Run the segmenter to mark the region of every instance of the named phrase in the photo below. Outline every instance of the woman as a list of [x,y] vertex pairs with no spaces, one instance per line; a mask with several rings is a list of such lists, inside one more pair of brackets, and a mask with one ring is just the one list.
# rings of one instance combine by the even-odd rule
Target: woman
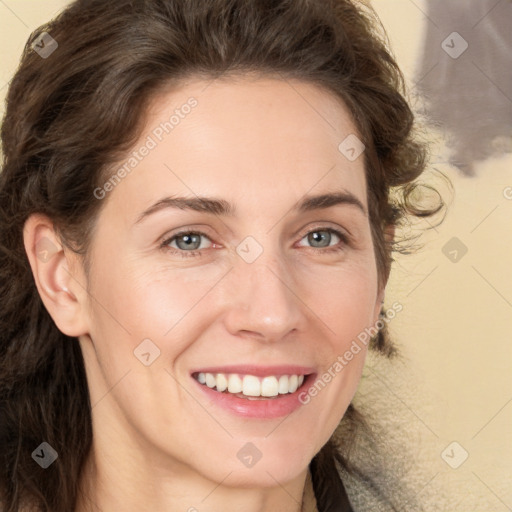
[[[362,422],[351,404],[369,346],[389,356],[393,351],[385,330],[384,291],[390,269],[395,227],[408,215],[433,215],[440,207],[423,210],[411,203],[414,181],[425,168],[425,149],[412,136],[413,116],[403,96],[402,76],[384,42],[373,11],[352,1],[148,0],[144,2],[80,0],[33,34],[9,89],[2,133],[4,159],[0,185],[1,227],[1,344],[0,389],[2,460],[0,481],[3,510],[133,510],[246,511],[353,510],[340,474],[352,471],[370,489],[373,484],[349,460],[350,437],[337,444],[339,431],[356,435]],[[390,510],[399,505],[378,488]]]

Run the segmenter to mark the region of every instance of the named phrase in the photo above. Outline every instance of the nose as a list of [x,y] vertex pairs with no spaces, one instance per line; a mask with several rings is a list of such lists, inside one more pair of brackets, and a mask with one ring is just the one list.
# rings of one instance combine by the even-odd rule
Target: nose
[[228,309],[225,319],[226,327],[231,334],[235,336],[249,337],[267,343],[276,342],[283,339],[295,330],[301,330],[305,319],[304,312],[307,308],[294,282],[290,270],[284,267],[284,263],[272,257],[266,255],[266,250],[257,260],[251,263],[239,260],[231,272],[226,292],[226,300]]

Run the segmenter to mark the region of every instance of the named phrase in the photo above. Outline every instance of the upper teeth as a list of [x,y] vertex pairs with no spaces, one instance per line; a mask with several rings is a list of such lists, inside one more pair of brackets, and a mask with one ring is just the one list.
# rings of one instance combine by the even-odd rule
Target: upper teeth
[[230,393],[242,393],[247,396],[259,396],[270,397],[295,392],[302,384],[304,380],[304,375],[284,375],[279,377],[273,376],[267,376],[262,378],[251,375],[226,374],[220,373],[215,374],[202,372],[197,374],[197,379],[201,384],[205,384],[209,387],[221,392],[226,390]]

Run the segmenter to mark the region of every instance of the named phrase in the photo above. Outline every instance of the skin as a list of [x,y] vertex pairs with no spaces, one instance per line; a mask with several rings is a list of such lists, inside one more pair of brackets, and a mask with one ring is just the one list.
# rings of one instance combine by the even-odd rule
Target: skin
[[[121,510],[246,511],[299,511],[308,464],[333,433],[355,393],[367,351],[362,349],[311,402],[282,419],[244,419],[211,403],[191,379],[191,368],[246,363],[262,365],[291,364],[313,366],[321,376],[350,346],[359,333],[377,321],[384,290],[378,290],[377,269],[368,215],[347,203],[301,214],[291,207],[305,195],[345,190],[357,197],[367,211],[366,186],[363,156],[351,162],[337,149],[341,141],[357,131],[343,102],[316,85],[274,79],[241,77],[236,80],[191,80],[153,99],[142,135],[134,147],[139,149],[151,132],[192,95],[199,103],[104,199],[90,248],[91,267],[88,279],[77,256],[63,247],[48,218],[34,214],[24,226],[25,245],[41,298],[62,333],[78,337],[84,356],[91,399],[94,442],[83,479],[83,491],[77,510]],[[174,195],[219,197],[236,205],[237,215],[232,218],[178,209],[163,209],[135,223],[142,212],[164,197]],[[160,242],[184,228],[202,231],[200,256],[182,257],[160,247]],[[160,349],[160,356],[148,367],[134,357],[134,349],[147,337]],[[255,261],[247,264],[235,249],[249,235],[264,249]],[[352,234],[348,244],[335,237],[316,245],[307,233],[329,227]],[[236,454],[248,441],[257,446],[263,457],[251,468],[244,467]],[[49,262],[37,257],[37,248],[44,238],[56,248]],[[171,247],[185,253],[183,238],[178,248],[176,238]],[[326,252],[326,247],[341,246],[340,252]]]

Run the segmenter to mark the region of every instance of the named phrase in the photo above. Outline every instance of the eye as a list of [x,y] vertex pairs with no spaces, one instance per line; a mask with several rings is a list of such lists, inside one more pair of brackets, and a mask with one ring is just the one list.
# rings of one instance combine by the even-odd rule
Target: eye
[[[191,231],[182,231],[165,240],[161,245],[161,247],[169,250],[175,254],[178,254],[183,257],[197,256],[202,254],[198,249],[205,249],[201,245],[201,237],[204,237],[208,239],[207,235],[201,232]],[[176,241],[177,248],[170,245]]]
[[[201,245],[201,238],[210,239],[206,234],[198,231],[182,231],[166,239],[161,244],[161,248],[181,257],[191,257],[200,256],[204,253],[201,251],[207,248]],[[305,234],[301,240],[306,238],[311,245],[311,248],[322,253],[329,253],[343,250],[349,243],[348,236],[341,232],[330,227],[320,227],[312,230]],[[333,235],[340,240],[337,244],[331,245]],[[216,247],[213,243],[210,247]]]
[[[324,252],[333,252],[342,250],[349,241],[347,236],[343,233],[331,227],[319,227],[308,232],[302,239],[306,239],[311,245],[313,249],[318,249]],[[341,242],[332,246],[330,244],[333,238],[333,234]]]

